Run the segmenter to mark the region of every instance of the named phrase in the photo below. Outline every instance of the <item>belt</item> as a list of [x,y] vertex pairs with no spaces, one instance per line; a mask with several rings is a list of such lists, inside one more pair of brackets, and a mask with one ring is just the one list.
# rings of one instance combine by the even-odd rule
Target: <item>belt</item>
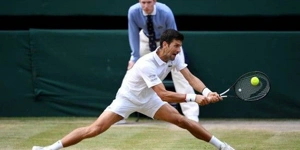
[[[161,40],[159,39],[155,39],[155,42],[159,42]],[[149,36],[147,36],[147,35],[143,30],[144,35],[148,37],[149,38]]]

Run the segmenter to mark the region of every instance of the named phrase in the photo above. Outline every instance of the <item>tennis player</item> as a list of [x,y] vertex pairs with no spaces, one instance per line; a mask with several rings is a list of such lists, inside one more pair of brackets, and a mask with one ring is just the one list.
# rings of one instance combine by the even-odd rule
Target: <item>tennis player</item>
[[[154,49],[150,50],[149,39],[150,32],[148,31],[147,16],[150,15],[152,16],[152,23],[153,21],[152,29],[154,29],[154,38],[156,42],[156,46],[160,46],[159,39],[163,31],[167,29],[173,29],[177,30],[175,19],[172,10],[168,6],[155,0],[139,0],[139,2],[131,6],[128,11],[128,26],[129,42],[131,49],[131,57],[128,63],[128,69],[130,69],[139,58],[149,53]],[[171,70],[172,79],[176,92],[181,93],[195,93],[192,87],[188,83],[187,81],[179,71],[175,70]],[[200,110],[199,106],[195,103],[188,103],[184,102],[179,104],[183,114],[188,118],[197,122],[199,121],[199,116]],[[176,56],[183,61],[185,61],[185,57],[182,49],[180,55]]]
[[[182,115],[172,106],[168,103],[180,103],[182,102],[195,103],[202,106],[222,100],[218,93],[210,91],[200,79],[196,77],[191,73],[182,59],[179,59],[178,55],[181,51],[181,48],[184,37],[181,33],[173,29],[167,29],[162,34],[160,40],[160,46],[154,51],[140,58],[132,68],[128,70],[116,95],[115,99],[103,112],[94,123],[88,126],[77,128],[64,137],[53,144],[45,147],[33,146],[32,150],[56,150],[74,145],[87,138],[94,137],[104,132],[117,122],[127,117],[134,112],[138,112],[154,119],[161,120],[174,124],[188,131],[196,138],[207,142],[213,145],[219,150],[233,150],[232,147],[224,142],[222,142],[205,129],[201,124],[189,119]],[[202,94],[187,93],[185,94],[178,93],[171,91],[167,91],[162,81],[173,68],[180,71],[194,89]]]

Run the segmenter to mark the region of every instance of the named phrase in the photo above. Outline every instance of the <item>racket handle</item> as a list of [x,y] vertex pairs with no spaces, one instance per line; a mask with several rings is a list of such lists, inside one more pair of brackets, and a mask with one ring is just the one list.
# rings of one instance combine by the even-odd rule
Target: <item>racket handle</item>
[[223,95],[220,97],[226,98],[227,96],[228,95]]

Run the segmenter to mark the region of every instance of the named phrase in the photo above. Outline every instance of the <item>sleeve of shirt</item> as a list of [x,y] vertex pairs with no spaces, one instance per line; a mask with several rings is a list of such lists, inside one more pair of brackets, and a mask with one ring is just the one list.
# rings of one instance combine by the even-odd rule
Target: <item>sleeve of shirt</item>
[[140,55],[139,50],[139,29],[137,25],[134,20],[134,14],[135,12],[131,9],[129,9],[128,14],[128,28],[129,42],[131,50],[131,56],[130,60],[134,61],[135,62],[139,59]]
[[162,82],[158,76],[157,75],[154,67],[149,67],[149,65],[143,65],[143,66],[139,68],[139,73],[145,82],[148,88],[150,88],[161,83],[162,83]]
[[176,22],[174,16],[174,15],[171,9],[169,9],[167,14],[166,12],[166,19],[167,17],[166,24],[166,28],[169,29],[173,29],[177,30]]

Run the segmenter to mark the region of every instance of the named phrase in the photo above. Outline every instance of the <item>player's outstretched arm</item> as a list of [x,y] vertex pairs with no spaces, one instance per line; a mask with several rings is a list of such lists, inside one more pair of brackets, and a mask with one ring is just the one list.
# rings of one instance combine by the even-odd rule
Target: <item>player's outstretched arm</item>
[[218,93],[214,92],[212,92],[207,88],[206,87],[204,83],[198,78],[191,73],[188,68],[185,68],[181,70],[181,72],[186,79],[193,88],[197,91],[201,93],[205,96],[208,97],[209,101],[213,103],[222,100],[222,96],[221,98]]
[[210,103],[209,98],[202,95],[190,94],[182,94],[171,91],[166,90],[164,85],[162,84],[164,83],[160,83],[160,84],[153,86],[152,88],[162,100],[170,103],[174,103],[189,102],[195,102],[202,106]]

